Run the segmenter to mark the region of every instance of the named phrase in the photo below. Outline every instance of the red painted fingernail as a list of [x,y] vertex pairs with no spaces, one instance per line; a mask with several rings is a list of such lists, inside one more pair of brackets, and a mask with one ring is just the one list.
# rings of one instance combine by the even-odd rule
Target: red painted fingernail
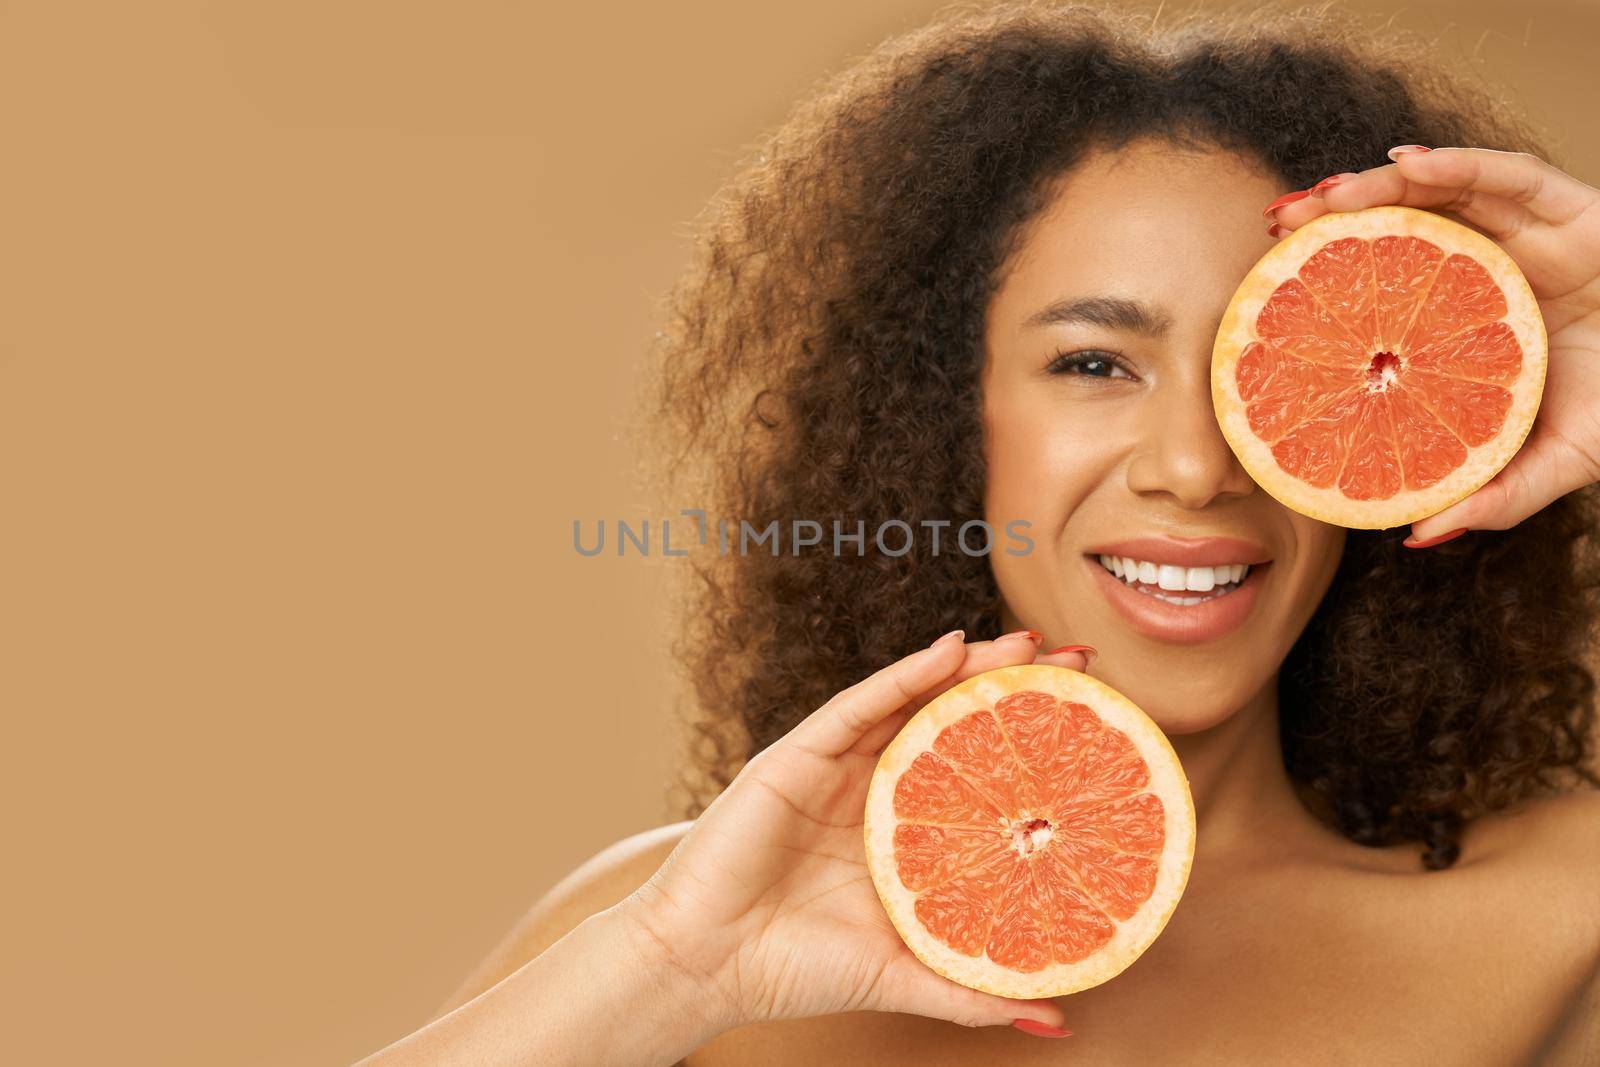
[[1310,191],[1313,197],[1321,198],[1324,190],[1357,176],[1354,172],[1345,172],[1327,177],[1312,187]]
[[1277,238],[1282,236],[1284,232],[1281,226],[1276,223],[1272,223],[1267,229],[1267,233],[1270,237]]
[[1044,635],[1042,633],[1030,630],[1019,630],[1003,635],[1001,639],[1023,636],[1027,636],[1037,644],[1041,643]]
[[1415,541],[1409,537],[1401,543],[1406,547],[1416,549],[1432,547],[1453,539],[1467,532],[1467,528],[1460,528],[1424,541]]
[[1271,202],[1263,211],[1263,217],[1267,217],[1277,210],[1289,204],[1300,200],[1310,195],[1310,190],[1298,190],[1284,195]]
[[1402,145],[1390,149],[1386,154],[1392,161],[1399,154],[1425,153],[1432,150],[1427,147],[1419,145]]
[[1024,1019],[1013,1020],[1012,1026],[1026,1033],[1037,1036],[1051,1038],[1071,1037],[1073,1032],[1032,1020]]
[[1091,646],[1083,645],[1067,645],[1049,651],[1046,655],[1052,655],[1076,652],[1083,653],[1088,661],[1092,661],[1098,654],[1097,650]]

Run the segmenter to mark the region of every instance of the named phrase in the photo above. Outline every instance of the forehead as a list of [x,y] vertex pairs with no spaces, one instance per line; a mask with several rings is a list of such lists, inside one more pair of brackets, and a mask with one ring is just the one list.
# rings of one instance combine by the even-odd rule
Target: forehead
[[1020,321],[1051,302],[1073,295],[1105,295],[1136,298],[1169,308],[1175,318],[1221,310],[1246,272],[1273,244],[1260,211],[1281,191],[1279,181],[1260,165],[1227,150],[1179,147],[1158,140],[1141,140],[1120,149],[1094,151],[1053,183],[1045,205],[1027,226],[1003,273],[989,314],[999,321]]

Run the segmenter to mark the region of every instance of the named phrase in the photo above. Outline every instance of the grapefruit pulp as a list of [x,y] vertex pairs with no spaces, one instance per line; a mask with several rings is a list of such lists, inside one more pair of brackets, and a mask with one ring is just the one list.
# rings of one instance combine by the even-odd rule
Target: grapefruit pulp
[[935,972],[964,985],[1015,999],[1063,995],[1102,983],[1124,970],[1153,942],[1168,920],[1186,884],[1194,850],[1195,820],[1187,779],[1165,735],[1135,704],[1100,681],[1068,668],[1031,664],[991,670],[959,683],[924,706],[883,751],[869,787],[864,828],[869,874],[892,922],[911,951]]
[[1279,242],[1247,274],[1225,312],[1214,344],[1211,372],[1213,402],[1223,435],[1255,482],[1286,506],[1310,517],[1354,529],[1401,526],[1439,512],[1484,485],[1509,462],[1530,431],[1542,397],[1547,358],[1544,322],[1528,283],[1508,254],[1479,232],[1437,214],[1406,207],[1390,206],[1320,215]]

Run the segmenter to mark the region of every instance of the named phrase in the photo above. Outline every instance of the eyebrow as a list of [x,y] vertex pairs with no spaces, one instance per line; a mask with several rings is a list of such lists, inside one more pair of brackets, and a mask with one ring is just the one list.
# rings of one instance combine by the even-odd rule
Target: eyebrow
[[1160,337],[1170,326],[1170,318],[1151,306],[1137,300],[1111,297],[1088,297],[1056,301],[1029,318],[1024,325],[1031,328],[1059,324],[1084,324],[1137,333],[1152,337]]

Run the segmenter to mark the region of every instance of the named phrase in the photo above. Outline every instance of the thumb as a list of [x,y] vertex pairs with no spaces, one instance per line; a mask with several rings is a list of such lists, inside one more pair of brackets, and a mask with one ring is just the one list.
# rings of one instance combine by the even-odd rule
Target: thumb
[[1072,1033],[1065,1028],[1065,1017],[1060,1007],[1051,999],[1013,999],[971,989],[937,975],[914,958],[902,957],[891,970],[899,969],[901,974],[887,976],[884,1010],[905,1012],[944,1020],[971,1027],[1024,1024],[1017,1027],[1037,1036],[1064,1037]]
[[1412,524],[1411,533],[1405,543],[1410,547],[1427,547],[1455,531],[1472,529],[1503,530],[1514,526],[1565,494],[1589,484],[1594,480],[1587,465],[1568,456],[1538,457],[1524,451],[1487,483],[1468,496],[1440,512]]

